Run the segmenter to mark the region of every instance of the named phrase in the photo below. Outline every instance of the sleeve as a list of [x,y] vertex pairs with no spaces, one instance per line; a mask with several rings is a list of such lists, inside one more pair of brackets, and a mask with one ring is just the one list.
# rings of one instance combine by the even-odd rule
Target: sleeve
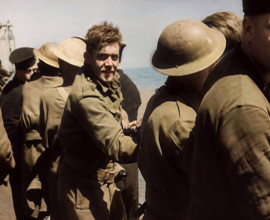
[[244,219],[256,220],[265,219],[270,219],[270,148],[269,144],[270,136],[270,122],[269,113],[257,107],[252,106],[236,107],[223,118],[219,131],[219,139],[221,142],[222,150],[221,154],[225,162],[227,169],[228,182],[230,183],[233,199]]
[[81,99],[76,106],[77,113],[78,119],[86,133],[95,141],[97,146],[101,148],[104,152],[116,162],[125,163],[131,163],[136,161],[137,147],[136,149],[137,144],[133,140],[131,137],[124,135],[122,128],[119,122],[113,117],[113,113],[107,107],[104,100],[97,96],[88,96]]
[[12,148],[3,124],[2,113],[0,108],[0,181],[2,181],[11,169],[15,167],[15,162],[13,156]]
[[[185,145],[190,135],[190,133],[194,126],[195,122],[196,113],[193,111],[189,111],[191,112],[185,112],[182,117],[179,118],[175,120],[170,130],[169,136],[169,140],[167,145],[166,148],[170,149],[170,152],[172,152],[171,159],[172,162],[175,161],[175,167],[177,167],[182,170],[182,163],[181,165],[182,157],[182,152]],[[183,111],[180,112],[183,113]]]

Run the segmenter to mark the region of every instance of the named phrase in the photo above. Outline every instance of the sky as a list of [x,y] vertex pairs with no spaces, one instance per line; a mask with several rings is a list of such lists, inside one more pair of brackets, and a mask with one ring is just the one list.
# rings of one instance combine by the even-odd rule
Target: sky
[[0,0],[0,23],[6,23],[8,19],[13,26],[13,33],[15,36],[15,47],[31,47],[38,48],[43,44],[49,41],[60,42],[70,37],[75,36],[84,37],[88,29],[93,25],[106,20],[118,26],[123,36],[123,42],[127,45],[124,51],[121,66],[124,68],[130,68],[151,67],[151,57],[156,47],[159,36],[166,26],[175,21],[183,19],[192,19],[201,20],[207,16],[216,12],[223,11],[232,11],[242,17],[242,0]]

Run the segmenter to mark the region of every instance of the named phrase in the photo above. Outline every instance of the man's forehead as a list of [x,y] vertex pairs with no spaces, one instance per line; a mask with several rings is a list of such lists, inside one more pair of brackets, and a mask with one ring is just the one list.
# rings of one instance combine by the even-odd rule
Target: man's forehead
[[113,44],[108,44],[101,48],[98,52],[100,55],[100,53],[105,54],[119,54],[119,51],[120,47],[118,43],[111,43]]

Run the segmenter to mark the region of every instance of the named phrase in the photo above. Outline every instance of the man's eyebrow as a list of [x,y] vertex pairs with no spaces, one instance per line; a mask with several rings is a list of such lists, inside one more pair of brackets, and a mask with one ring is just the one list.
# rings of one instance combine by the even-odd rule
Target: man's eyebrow
[[102,52],[97,53],[99,54],[112,55],[120,55],[117,53],[110,53]]

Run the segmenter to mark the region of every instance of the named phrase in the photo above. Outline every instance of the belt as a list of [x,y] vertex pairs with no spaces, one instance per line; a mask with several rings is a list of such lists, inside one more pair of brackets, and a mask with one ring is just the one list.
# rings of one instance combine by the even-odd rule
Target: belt
[[114,182],[114,178],[115,172],[110,170],[98,169],[97,172],[97,179],[102,182],[107,183],[112,183]]

